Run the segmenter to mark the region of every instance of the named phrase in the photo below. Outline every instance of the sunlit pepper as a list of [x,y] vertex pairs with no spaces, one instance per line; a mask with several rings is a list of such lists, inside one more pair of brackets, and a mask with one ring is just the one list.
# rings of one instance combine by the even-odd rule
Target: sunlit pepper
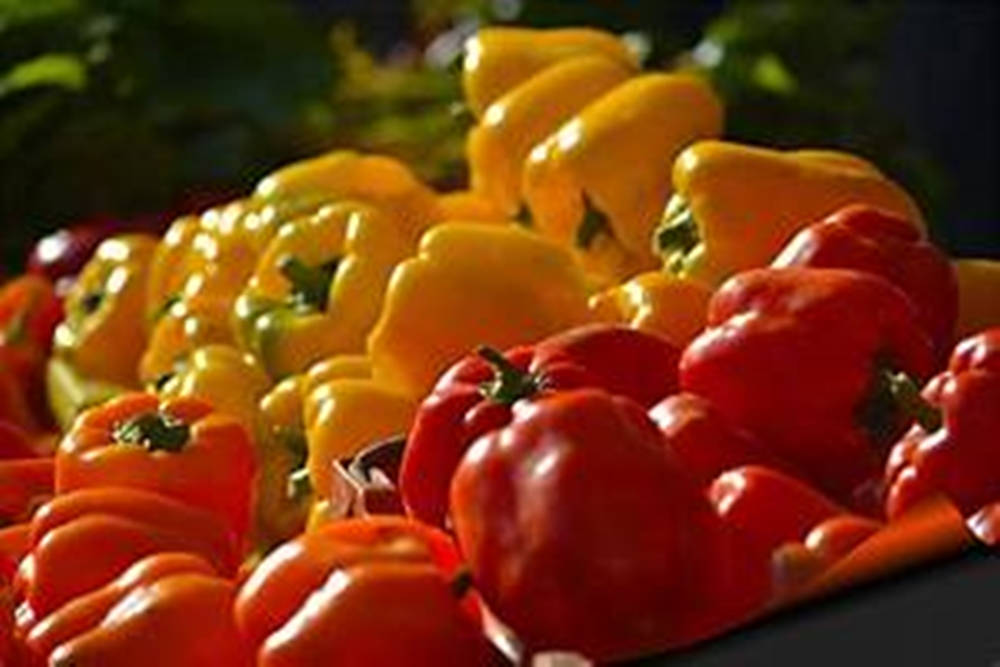
[[235,306],[236,327],[241,346],[255,354],[273,377],[279,378],[305,370],[314,362],[335,354],[362,352],[369,331],[377,319],[392,268],[415,250],[418,237],[390,209],[380,210],[354,203],[340,203],[321,208],[315,215],[285,225],[264,252],[253,275]]
[[83,414],[60,444],[56,457],[56,492],[63,493],[76,489],[110,486],[122,486],[155,491],[216,513],[225,518],[241,538],[247,533],[252,507],[252,484],[256,469],[253,447],[248,431],[235,419],[221,414],[205,401],[186,397],[163,400],[151,394],[129,394]]
[[501,226],[451,223],[435,227],[422,237],[418,255],[399,264],[392,276],[381,317],[367,342],[375,379],[416,399],[423,397],[443,370],[479,343],[501,348],[534,341],[588,320],[586,281],[568,251],[514,225]]
[[544,69],[510,90],[490,105],[479,124],[468,133],[467,151],[472,188],[490,198],[509,216],[517,215],[521,205],[521,176],[524,163],[532,148],[592,101],[628,79],[635,71],[628,64],[602,55],[589,55],[562,60]]
[[712,290],[701,282],[660,271],[643,272],[624,283],[607,289],[591,297],[589,304],[596,318],[602,321],[624,323],[641,330],[659,334],[674,344],[683,348],[705,327],[707,308]]
[[976,259],[960,258],[953,262],[959,289],[958,304],[958,318],[955,338],[960,339],[990,328],[1000,326],[1000,261],[992,259]]
[[908,220],[922,232],[924,223],[919,209],[907,193],[864,160],[848,154],[822,150],[780,151],[722,141],[703,141],[690,146],[674,161],[672,176],[675,193],[664,212],[652,242],[670,271],[716,285],[734,272],[767,265],[798,230],[849,204],[860,203],[875,206]]
[[114,237],[102,243],[67,295],[65,302],[65,319],[56,330],[54,340],[55,354],[66,360],[85,377],[107,381],[129,387],[138,386],[137,367],[146,343],[148,329],[146,317],[146,282],[149,266],[157,241],[155,237],[137,234]]
[[443,222],[454,221],[496,223],[510,222],[509,218],[499,206],[491,199],[480,193],[469,190],[460,190],[441,194],[437,198],[437,211],[436,218]]
[[593,272],[617,281],[658,264],[650,245],[651,236],[672,190],[668,174],[677,154],[694,141],[717,136],[722,131],[723,106],[707,83],[690,75],[654,73],[635,77],[593,102],[532,150],[523,172],[523,191],[535,227],[542,233],[578,250],[585,265]]
[[138,373],[144,386],[157,386],[166,382],[187,364],[192,353],[199,348],[211,345],[232,346],[234,337],[231,325],[231,303],[221,299],[203,299],[187,300],[181,299],[172,303],[166,312],[160,314],[152,331],[147,347],[141,358]]
[[467,104],[474,115],[480,119],[491,104],[519,84],[545,68],[562,60],[583,55],[601,55],[630,69],[637,68],[637,61],[624,42],[614,35],[603,31],[587,28],[568,28],[544,30],[507,27],[491,27],[480,30],[466,42],[463,66],[463,87]]

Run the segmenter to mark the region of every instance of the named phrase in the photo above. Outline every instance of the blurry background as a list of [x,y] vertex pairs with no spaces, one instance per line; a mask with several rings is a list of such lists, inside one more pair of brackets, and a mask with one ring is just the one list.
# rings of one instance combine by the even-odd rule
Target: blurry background
[[807,0],[671,2],[667,0],[28,0],[0,0],[0,265],[8,274],[17,271],[32,240],[51,230],[84,220],[111,219],[156,227],[178,214],[249,191],[255,180],[279,164],[339,145],[397,154],[440,188],[463,184],[462,149],[467,120],[461,115],[458,60],[462,39],[482,24],[514,22],[531,26],[594,25],[633,35],[648,47],[647,67],[692,64],[706,71],[727,103],[727,137],[770,145],[839,147],[861,154],[906,185],[931,219],[935,238],[953,253],[1000,257],[1000,211],[997,120],[997,6],[989,2],[874,2]]

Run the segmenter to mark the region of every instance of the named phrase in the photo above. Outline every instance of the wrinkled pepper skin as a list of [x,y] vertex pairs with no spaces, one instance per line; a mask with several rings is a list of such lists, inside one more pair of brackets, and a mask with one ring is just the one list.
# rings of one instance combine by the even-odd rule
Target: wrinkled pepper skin
[[937,423],[928,425],[916,423],[892,450],[886,469],[886,481],[889,490],[885,512],[891,518],[898,516],[923,499],[937,492],[943,492],[968,516],[988,504],[1000,500],[1000,451],[996,445],[1000,430],[1000,328],[993,328],[964,340],[957,345],[951,357],[947,370],[933,378],[923,389],[922,398],[935,414]]
[[572,388],[597,387],[631,398],[647,408],[677,388],[676,370],[681,351],[659,337],[623,327],[608,325],[586,325],[552,336],[533,346],[516,347],[503,354],[488,350],[467,356],[449,369],[438,382],[434,390],[423,402],[413,422],[401,464],[399,486],[408,513],[423,521],[444,526],[448,508],[448,494],[453,473],[473,440],[510,422],[512,404]]
[[915,309],[904,293],[883,279],[870,274],[840,269],[789,268],[752,270],[737,275],[718,290],[709,304],[708,327],[685,351],[680,363],[681,388],[710,400],[727,420],[754,433],[765,446],[834,498],[861,511],[873,512],[886,451],[906,425],[906,401],[896,373],[901,372],[915,378],[927,378],[934,368],[931,342],[920,326]]
[[665,177],[678,154],[691,143],[720,135],[722,130],[723,106],[707,83],[691,75],[654,73],[635,77],[594,101],[533,149],[523,171],[523,193],[530,209],[533,225],[544,235],[576,250],[587,269],[616,283],[643,270],[656,268],[659,263],[651,248],[652,233],[672,192],[670,180]]
[[256,463],[250,434],[236,419],[216,412],[212,405],[199,399],[185,397],[161,400],[155,395],[135,393],[117,398],[82,415],[60,444],[56,455],[55,484],[57,493],[104,486],[121,486],[158,492],[217,514],[225,519],[240,538],[245,536],[250,524]]
[[[103,487],[81,490],[58,496],[39,509],[32,519],[30,531],[31,552],[21,563],[18,575],[18,585],[23,594],[26,606],[23,616],[25,635],[40,621],[72,599],[106,585],[139,559],[158,552],[177,551],[195,554],[207,560],[216,571],[227,576],[234,574],[241,555],[233,531],[216,515],[152,492],[120,487]],[[66,563],[76,563],[76,567],[67,567]]]
[[651,271],[639,274],[626,282],[609,288],[591,297],[589,305],[596,318],[602,321],[623,323],[640,330],[659,335],[680,347],[686,347],[705,327],[707,307],[713,291],[701,282],[660,271]]
[[549,648],[574,651],[601,662],[633,658],[700,640],[759,609],[767,595],[769,574],[761,558],[747,558],[747,546],[720,521],[701,492],[672,457],[641,407],[629,399],[582,388],[515,405],[512,425],[477,439],[459,466],[451,486],[451,513],[459,543],[483,600],[516,633],[529,651]]
[[568,28],[544,30],[507,27],[491,27],[480,30],[465,43],[462,83],[467,106],[478,120],[484,116],[489,106],[519,85],[545,69],[561,61],[581,56],[598,55],[612,61],[629,70],[638,69],[638,62],[622,40],[607,32],[588,28]]
[[673,164],[672,177],[675,194],[665,210],[652,242],[669,270],[716,286],[735,272],[768,265],[800,228],[814,222],[849,204],[860,203],[878,207],[913,223],[923,236],[924,223],[920,210],[907,193],[867,162],[849,154],[820,150],[780,151],[722,141],[703,141],[686,148]]
[[772,263],[772,267],[805,266],[823,268],[844,268],[866,271],[885,278],[907,294],[916,308],[920,322],[931,339],[938,359],[945,360],[952,346],[958,307],[958,288],[954,270],[946,255],[921,235],[918,227],[897,215],[866,205],[852,205],[839,210],[800,231],[778,255]]
[[955,338],[959,340],[993,327],[1000,326],[1000,299],[996,298],[1000,291],[1000,261],[992,259],[982,259],[960,258],[953,261],[958,287],[958,317]]
[[600,55],[587,55],[560,61],[534,75],[493,102],[485,112],[481,122],[469,132],[466,146],[472,189],[482,193],[493,201],[510,217],[517,215],[521,206],[521,174],[524,163],[533,148],[589,103],[627,80],[635,71],[622,62]]
[[312,363],[336,354],[363,352],[369,330],[377,320],[390,274],[395,265],[414,252],[418,239],[389,213],[358,204],[342,203],[323,207],[314,215],[285,225],[264,252],[254,274],[236,305],[237,329],[242,346],[256,355],[273,377],[279,378],[305,371]]
[[215,571],[210,563],[196,554],[181,552],[166,552],[152,555],[137,561],[112,582],[102,587],[78,596],[41,620],[32,627],[24,642],[30,655],[31,664],[46,664],[51,653],[61,645],[85,633],[93,631],[112,608],[131,591],[167,577],[183,573],[192,574],[213,575]]
[[649,409],[649,415],[664,437],[667,446],[678,459],[684,468],[702,488],[707,487],[723,472],[746,464],[764,464],[780,469],[788,469],[788,465],[782,462],[751,433],[731,423],[706,399],[691,393],[677,393],[666,398]]
[[459,557],[450,538],[444,533],[396,515],[337,521],[288,542],[271,553],[251,575],[238,594],[234,609],[236,623],[260,666],[304,667],[323,664],[352,665],[390,665],[489,664],[489,649],[479,627],[478,607],[474,597],[449,585],[458,574]]
[[127,387],[138,387],[137,367],[147,341],[146,308],[146,282],[149,266],[157,241],[153,236],[135,234],[109,238],[101,244],[67,295],[65,301],[65,318],[56,330],[54,338],[54,353],[68,362],[87,378],[106,381]]
[[530,342],[590,320],[584,276],[566,250],[512,224],[504,226],[450,223],[436,226],[422,237],[417,255],[399,264],[392,275],[381,316],[367,341],[374,379],[418,400],[427,394],[442,371],[479,343],[502,348]]

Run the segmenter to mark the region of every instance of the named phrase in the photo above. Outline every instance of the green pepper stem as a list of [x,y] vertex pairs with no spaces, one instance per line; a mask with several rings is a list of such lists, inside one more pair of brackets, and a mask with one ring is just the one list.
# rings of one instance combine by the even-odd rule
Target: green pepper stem
[[899,410],[907,417],[914,420],[927,432],[932,432],[941,428],[943,419],[940,410],[928,402],[921,396],[920,388],[914,380],[904,372],[897,372],[887,369],[883,371],[888,388]]
[[701,241],[699,231],[690,208],[685,206],[677,213],[669,217],[665,217],[654,233],[654,248],[665,260],[669,271],[679,273],[683,268],[685,260]]
[[158,451],[181,452],[190,441],[190,425],[162,412],[150,412],[138,415],[117,426],[114,431],[114,437],[116,442],[141,445],[151,452]]
[[287,478],[286,489],[286,498],[290,501],[298,503],[303,501],[312,495],[313,489],[309,473],[307,468],[302,467],[289,474]]
[[476,353],[491,365],[494,371],[494,378],[481,384],[480,390],[483,395],[492,401],[506,405],[512,405],[519,400],[533,395],[541,389],[541,378],[534,374],[520,370],[511,363],[501,352],[490,346],[482,345],[477,348]]
[[317,266],[309,266],[297,257],[289,255],[282,258],[279,262],[279,271],[291,284],[291,299],[299,304],[323,311],[326,307],[330,285],[336,273],[338,263],[336,259]]

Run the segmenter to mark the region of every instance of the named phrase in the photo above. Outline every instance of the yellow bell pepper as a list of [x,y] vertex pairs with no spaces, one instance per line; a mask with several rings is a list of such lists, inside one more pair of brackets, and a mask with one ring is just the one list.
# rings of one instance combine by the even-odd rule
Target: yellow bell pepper
[[861,158],[833,151],[780,151],[720,141],[702,141],[688,148],[677,159],[673,168],[674,197],[669,202],[653,242],[670,270],[715,285],[737,271],[767,265],[797,230],[850,203],[867,203],[900,214],[923,229],[923,215],[906,192]]
[[502,223],[511,222],[510,218],[494,201],[480,193],[469,190],[463,190],[440,194],[437,198],[437,220],[444,222],[453,221],[493,223]]
[[231,307],[228,303],[219,299],[206,299],[186,300],[182,299],[172,303],[166,312],[159,313],[145,351],[140,359],[139,378],[144,385],[156,385],[168,380],[194,350],[207,345],[232,345],[233,337],[229,323]]
[[953,264],[956,274],[959,291],[956,339],[960,339],[992,327],[1000,326],[1000,261],[991,259],[977,259],[963,258],[954,260]]
[[642,270],[654,269],[659,262],[650,247],[650,238],[672,190],[667,175],[680,150],[696,140],[716,136],[722,131],[723,107],[707,83],[691,75],[656,73],[635,77],[596,100],[533,149],[523,171],[523,190],[535,227],[545,235],[576,249],[587,270],[618,282]]
[[46,394],[48,407],[58,429],[64,433],[70,429],[78,416],[87,409],[104,403],[117,395],[127,393],[129,389],[107,382],[82,377],[77,370],[63,359],[56,357],[50,357],[46,366]]
[[528,343],[589,320],[585,278],[567,250],[516,225],[485,225],[448,223],[433,228],[422,237],[418,254],[397,266],[389,285],[382,314],[369,339],[368,348],[375,379],[417,400],[427,393],[440,373],[450,364],[481,343],[503,348],[520,343]]
[[[285,379],[272,388],[260,401],[259,408],[263,429],[261,436],[263,443],[262,447],[271,454],[272,465],[269,470],[272,480],[268,484],[269,491],[274,494],[274,499],[270,504],[273,510],[265,514],[268,520],[261,530],[267,536],[265,542],[272,544],[289,539],[304,529],[312,498],[311,486],[296,483],[294,475],[305,465],[308,450],[303,419],[303,390],[304,375],[296,375]],[[278,490],[283,490],[283,497],[277,497]]]
[[622,284],[595,295],[590,299],[590,306],[598,320],[626,324],[637,329],[661,335],[679,348],[685,348],[706,325],[707,306],[712,294],[712,290],[699,281],[678,277],[662,271],[652,271],[643,273]]
[[203,230],[199,216],[184,216],[174,221],[166,231],[155,250],[151,260],[147,282],[147,317],[150,322],[155,322],[177,300],[184,282],[190,272],[188,262],[194,255],[192,248],[196,238]]
[[469,132],[467,143],[467,152],[472,188],[495,201],[508,216],[515,216],[521,208],[521,176],[523,164],[534,146],[556,130],[568,119],[592,101],[627,80],[635,72],[628,64],[602,55],[587,55],[560,61],[537,73],[493,102],[486,111],[481,122]]
[[57,328],[54,338],[54,354],[65,360],[85,378],[104,381],[127,387],[136,387],[138,383],[137,367],[147,339],[146,300],[146,283],[150,261],[157,242],[155,237],[142,234],[130,234],[110,238],[102,242],[67,295],[65,302],[65,319]]
[[637,69],[638,63],[624,42],[611,33],[588,28],[535,29],[504,27],[493,27],[480,30],[466,42],[463,66],[463,87],[468,108],[479,119],[491,104],[519,84],[543,69],[561,60],[575,56],[599,54],[620,63],[630,69]]
[[256,271],[234,308],[239,342],[258,357],[271,375],[278,378],[304,371],[314,362],[337,353],[361,353],[368,333],[378,318],[386,286],[393,267],[415,250],[418,238],[390,212],[354,203],[343,202],[326,206],[312,216],[284,226],[261,257]]

